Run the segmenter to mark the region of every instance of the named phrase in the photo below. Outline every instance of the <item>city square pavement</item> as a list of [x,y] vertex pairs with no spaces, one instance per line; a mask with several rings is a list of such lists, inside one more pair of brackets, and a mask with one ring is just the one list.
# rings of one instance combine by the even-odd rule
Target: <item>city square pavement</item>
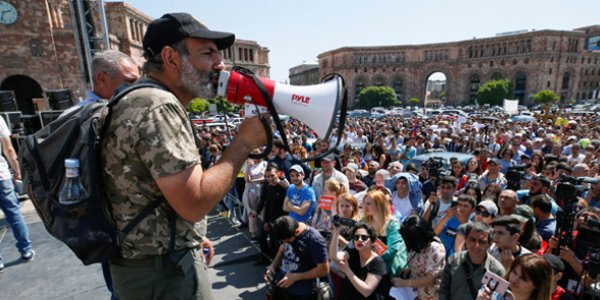
[[[5,266],[5,272],[0,274],[0,299],[109,299],[110,297],[103,280],[100,264],[84,266],[66,246],[48,234],[36,213],[31,203],[28,199],[22,203],[22,212],[25,217],[36,254],[35,261],[24,263],[15,247],[15,241],[2,213],[0,211],[0,248]],[[256,263],[260,257],[260,253],[250,242],[247,230],[239,230],[231,226],[230,222],[220,217],[215,211],[209,215],[208,237],[213,241],[216,253],[209,271],[209,278],[212,284],[214,298],[219,300],[240,299],[266,299],[262,275],[266,266]]]

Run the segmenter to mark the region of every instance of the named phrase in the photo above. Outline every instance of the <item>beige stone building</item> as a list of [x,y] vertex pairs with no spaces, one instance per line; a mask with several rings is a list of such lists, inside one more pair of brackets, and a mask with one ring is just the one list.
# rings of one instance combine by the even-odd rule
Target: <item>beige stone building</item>
[[320,76],[333,72],[341,74],[347,83],[349,99],[352,106],[356,106],[357,96],[361,89],[368,86],[390,86],[395,90],[398,99],[405,101],[413,97],[423,100],[426,94],[426,87],[429,76],[437,72],[442,72],[446,77],[445,87],[446,102],[453,105],[473,103],[480,85],[491,79],[511,79],[515,96],[524,104],[531,104],[533,95],[538,91],[546,89],[555,91],[563,99],[598,99],[600,86],[600,24],[567,31],[549,30],[530,31],[501,34],[495,37],[445,43],[418,45],[406,45],[375,47],[344,47],[323,53],[318,56]]
[[[85,55],[76,37],[77,29],[73,18],[78,17],[69,0],[1,0],[0,5],[8,4],[16,11],[17,20],[0,21],[0,76],[0,91],[13,91],[16,97],[16,108],[25,115],[37,115],[42,108],[47,90],[70,90],[74,104],[85,97],[87,86],[86,82]],[[142,40],[148,25],[152,18],[136,8],[124,2],[104,2],[110,44],[110,48],[119,50],[131,56],[141,68],[144,61],[142,54]],[[227,66],[242,65],[256,72],[260,76],[269,78],[268,48],[261,46],[256,41],[238,40],[230,49],[225,49],[222,53]],[[103,39],[103,34],[97,1],[82,0],[90,5],[91,16],[95,31],[92,40],[97,49],[107,49]]]

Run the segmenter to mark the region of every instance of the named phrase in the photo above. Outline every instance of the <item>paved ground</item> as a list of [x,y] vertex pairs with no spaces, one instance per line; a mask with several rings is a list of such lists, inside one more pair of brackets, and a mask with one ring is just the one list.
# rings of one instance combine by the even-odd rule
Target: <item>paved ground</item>
[[[0,248],[6,268],[4,273],[0,274],[0,299],[109,299],[109,294],[105,287],[100,266],[98,265],[84,266],[66,246],[48,234],[39,219],[30,201],[24,201],[22,209],[30,232],[30,236],[37,254],[33,262],[25,263],[20,260],[18,252],[14,246],[15,241],[0,211]],[[247,231],[231,227],[228,221],[214,213],[209,216],[208,236],[214,242],[216,255],[209,270],[209,276],[212,283],[214,297],[219,300],[240,299],[266,299],[262,277],[265,266],[255,264],[260,255],[256,248],[250,243]]]

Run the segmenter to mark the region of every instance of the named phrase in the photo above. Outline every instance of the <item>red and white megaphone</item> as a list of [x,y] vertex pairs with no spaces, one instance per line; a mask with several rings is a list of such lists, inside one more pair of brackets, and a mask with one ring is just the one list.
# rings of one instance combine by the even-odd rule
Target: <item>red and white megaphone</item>
[[[265,88],[271,99],[277,113],[288,115],[299,120],[314,130],[320,138],[329,138],[336,120],[336,115],[344,96],[344,87],[342,77],[334,76],[329,80],[321,84],[306,86],[297,86],[282,84],[266,78],[258,78]],[[217,95],[225,98],[228,102],[243,106],[249,102],[263,107],[267,106],[263,97],[252,76],[247,74],[243,74],[234,70],[230,72],[220,70],[217,89]]]

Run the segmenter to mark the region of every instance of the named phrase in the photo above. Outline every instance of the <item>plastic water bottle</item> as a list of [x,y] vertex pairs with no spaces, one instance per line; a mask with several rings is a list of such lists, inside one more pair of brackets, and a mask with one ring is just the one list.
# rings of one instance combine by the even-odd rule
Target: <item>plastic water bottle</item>
[[63,186],[59,195],[59,203],[65,205],[69,205],[76,204],[88,198],[88,193],[81,182],[79,175],[79,159],[65,159],[66,177]]

